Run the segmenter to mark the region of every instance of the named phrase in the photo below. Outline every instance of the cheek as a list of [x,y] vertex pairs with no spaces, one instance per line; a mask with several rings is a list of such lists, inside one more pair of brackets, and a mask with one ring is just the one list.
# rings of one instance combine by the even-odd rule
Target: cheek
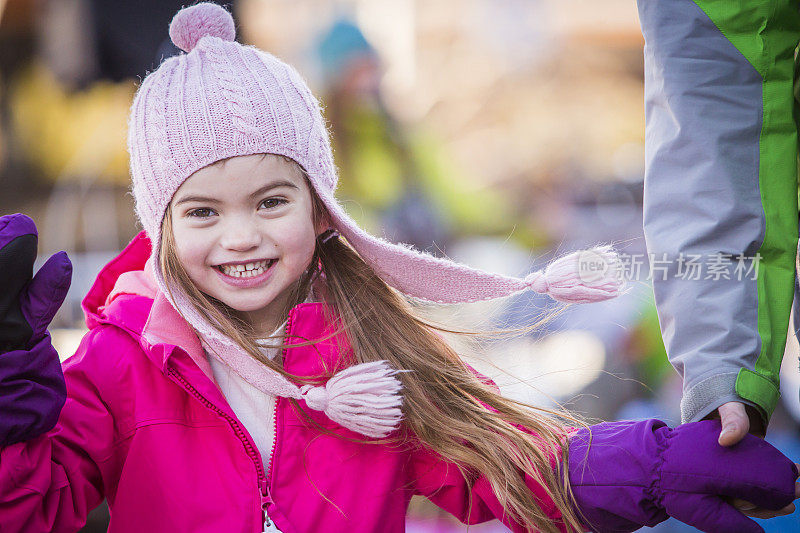
[[176,254],[180,262],[190,275],[194,274],[204,268],[208,251],[203,244],[203,240],[198,238],[194,234],[191,229],[185,228],[175,228],[174,235],[176,246]]
[[315,247],[315,233],[313,227],[309,224],[294,224],[287,225],[281,233],[280,241],[276,241],[283,248],[282,252],[287,260],[291,255],[292,263],[299,264],[304,267],[308,265],[313,255]]

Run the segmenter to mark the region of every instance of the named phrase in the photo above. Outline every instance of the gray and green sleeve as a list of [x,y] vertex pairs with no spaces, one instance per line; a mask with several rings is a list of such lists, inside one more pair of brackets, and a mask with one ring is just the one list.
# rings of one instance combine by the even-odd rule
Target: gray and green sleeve
[[[683,378],[682,421],[698,421],[727,401],[741,401],[757,407],[767,423],[779,399],[778,374],[786,340],[793,291],[798,234],[797,131],[793,113],[794,52],[800,38],[800,19],[797,0],[638,0],[639,14],[645,42],[645,110],[646,114],[644,224],[648,252],[667,266],[653,280],[660,325],[670,361]],[[728,279],[704,271],[698,280],[681,274],[682,258],[700,256],[702,265],[727,261]]]

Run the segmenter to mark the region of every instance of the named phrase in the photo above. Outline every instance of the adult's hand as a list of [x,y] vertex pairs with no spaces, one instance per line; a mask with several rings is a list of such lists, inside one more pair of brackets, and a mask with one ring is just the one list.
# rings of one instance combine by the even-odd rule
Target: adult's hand
[[728,402],[720,406],[711,418],[717,418],[721,420],[722,429],[718,441],[720,445],[728,447],[735,445],[743,439],[745,435],[749,433],[763,438],[765,435],[765,429],[760,416],[754,409],[740,402]]
[[[722,428],[718,441],[721,446],[729,447],[738,444],[749,432],[762,438],[765,436],[765,429],[760,416],[753,408],[742,403],[733,401],[721,405],[713,415],[707,418],[720,419]],[[794,512],[794,504],[776,513],[776,512],[760,507],[741,499],[732,499],[731,504],[745,515],[757,518],[769,518]]]

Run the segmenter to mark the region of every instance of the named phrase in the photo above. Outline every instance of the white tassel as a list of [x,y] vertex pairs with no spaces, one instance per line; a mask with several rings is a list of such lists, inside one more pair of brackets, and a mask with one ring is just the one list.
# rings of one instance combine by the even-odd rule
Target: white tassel
[[323,386],[306,385],[300,388],[302,398],[311,409],[322,411],[333,421],[351,430],[372,438],[383,438],[397,428],[402,418],[402,412],[400,408],[402,404],[401,383],[395,376],[399,371],[393,368],[385,360],[354,365],[337,373]]
[[622,264],[617,254],[609,245],[571,253],[552,262],[542,271],[536,271],[526,276],[525,281],[534,291],[546,294],[559,301],[569,303],[588,303],[606,300],[620,295],[623,291],[623,275]]

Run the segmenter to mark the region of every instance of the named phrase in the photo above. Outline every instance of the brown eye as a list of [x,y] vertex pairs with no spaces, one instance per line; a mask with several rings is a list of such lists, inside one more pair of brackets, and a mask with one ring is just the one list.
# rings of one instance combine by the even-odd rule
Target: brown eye
[[197,218],[208,218],[213,211],[209,208],[200,208],[189,211],[186,216]]
[[281,205],[288,203],[287,199],[279,198],[268,198],[262,201],[261,205],[265,205],[268,209],[272,209]]

